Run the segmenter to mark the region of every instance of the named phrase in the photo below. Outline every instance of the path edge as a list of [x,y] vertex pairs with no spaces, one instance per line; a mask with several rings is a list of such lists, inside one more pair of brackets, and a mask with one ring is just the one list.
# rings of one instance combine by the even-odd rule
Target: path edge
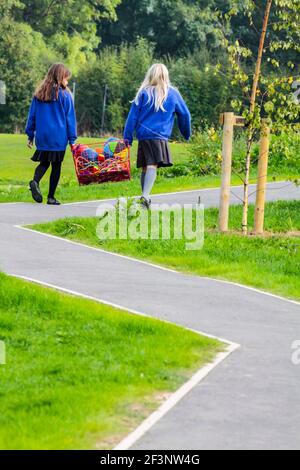
[[[241,347],[235,343],[231,343],[224,352],[218,353],[214,361],[206,365],[200,369],[184,384],[175,392],[155,411],[148,417],[132,432],[119,443],[113,450],[118,451],[128,450],[137,442],[156,424],[167,414],[187,395],[207,377],[211,372],[231,355],[231,354]],[[203,334],[203,333],[193,330],[199,334]]]
[[[241,347],[241,345],[223,338],[212,335],[205,332],[189,328],[179,324],[162,319],[157,318],[157,320],[167,324],[172,324],[205,337],[218,340],[227,346],[225,350],[217,354],[213,361],[203,366],[185,383],[164,402],[160,405],[158,409],[150,414],[136,429],[129,434],[118,444],[112,450],[116,451],[129,449],[157,423],[183,399],[187,395],[198,385],[217,367],[231,355]],[[135,315],[142,316],[148,318],[155,319],[151,315],[116,304],[72,290],[48,283],[25,276],[9,273],[9,276],[49,288],[67,294],[75,296],[113,307]]]
[[243,284],[233,281],[200,275],[193,273],[177,270],[158,264],[131,256],[118,253],[95,247],[90,245],[54,235],[44,232],[36,230],[30,227],[38,224],[32,224],[28,226],[18,225],[13,225],[14,228],[30,232],[60,241],[63,241],[67,243],[103,253],[109,255],[125,259],[129,261],[145,265],[160,270],[169,272],[175,274],[179,274],[194,277],[212,282],[230,285],[244,289],[285,302],[300,306],[300,301],[286,297],[254,287]]

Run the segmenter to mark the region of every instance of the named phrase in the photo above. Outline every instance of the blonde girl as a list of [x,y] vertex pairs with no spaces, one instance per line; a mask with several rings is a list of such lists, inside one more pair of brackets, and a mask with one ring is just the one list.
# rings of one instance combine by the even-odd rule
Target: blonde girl
[[149,209],[151,204],[150,195],[157,176],[157,168],[171,166],[173,165],[168,141],[172,133],[175,117],[177,115],[179,130],[185,139],[189,140],[191,133],[191,115],[185,102],[177,89],[172,86],[170,82],[168,68],[163,64],[158,63],[151,66],[147,73],[145,78],[139,89],[133,102],[126,123],[124,133],[124,139],[132,145],[135,131],[139,143],[138,146],[137,167],[142,168],[141,179],[142,192],[141,203],[143,206]]

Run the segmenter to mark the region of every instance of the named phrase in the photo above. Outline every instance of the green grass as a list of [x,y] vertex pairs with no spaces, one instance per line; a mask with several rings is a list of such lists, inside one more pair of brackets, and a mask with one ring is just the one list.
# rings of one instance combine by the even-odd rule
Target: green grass
[[[104,241],[98,240],[96,233],[97,218],[81,219],[65,219],[46,224],[34,226],[38,230],[85,243],[119,253],[164,265],[182,271],[199,275],[238,282],[291,298],[300,299],[300,201],[268,203],[266,207],[266,236],[262,237],[249,236],[245,238],[238,233],[240,228],[242,209],[238,206],[232,207],[230,215],[230,234],[219,234],[216,230],[218,214],[218,209],[209,209],[205,211],[205,241],[203,249],[198,251],[187,251],[185,246],[186,240],[110,240]],[[249,223],[253,225],[254,208],[250,205]]]
[[[34,152],[26,147],[27,139],[25,135],[16,135],[0,134],[0,202],[28,202],[32,200],[28,188],[28,182],[32,179],[35,165],[30,159]],[[140,185],[138,173],[136,166],[136,158],[137,144],[135,143],[132,150],[132,180],[128,182],[112,183],[79,187],[76,177],[71,153],[68,148],[63,167],[62,178],[56,196],[64,202],[69,202],[132,196],[140,194]],[[220,186],[220,178],[216,176],[206,176],[202,177],[184,176],[169,178],[163,177],[161,170],[153,192],[159,193],[215,187]],[[180,144],[172,143],[171,147],[174,163],[185,162],[188,158],[188,144]],[[41,183],[42,192],[47,195],[49,173]],[[233,184],[241,184],[240,177],[233,175]],[[94,142],[98,139],[79,138],[80,142]],[[277,180],[283,179],[291,175],[276,175]],[[255,169],[252,175],[252,182],[255,182]]]
[[197,369],[214,358],[216,353],[224,349],[223,344],[178,327],[152,319],[135,316],[101,304],[65,295],[0,274],[0,339],[6,342],[7,365],[0,365],[0,449],[82,449],[111,448],[153,410],[158,406],[164,396],[178,388]]

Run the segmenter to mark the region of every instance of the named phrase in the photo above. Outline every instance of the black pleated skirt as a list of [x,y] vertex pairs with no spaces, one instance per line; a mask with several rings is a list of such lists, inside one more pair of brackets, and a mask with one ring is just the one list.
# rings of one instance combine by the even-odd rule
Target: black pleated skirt
[[36,150],[31,160],[35,162],[49,163],[49,162],[53,163],[58,162],[63,162],[65,154],[65,151],[46,151]]
[[162,140],[144,140],[139,142],[138,148],[137,163],[137,168],[145,167],[149,165],[156,165],[159,167],[168,167],[173,166],[172,158],[168,141]]

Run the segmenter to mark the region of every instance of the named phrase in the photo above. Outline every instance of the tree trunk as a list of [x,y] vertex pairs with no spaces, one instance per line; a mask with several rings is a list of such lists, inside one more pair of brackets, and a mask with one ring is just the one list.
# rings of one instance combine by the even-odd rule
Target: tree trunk
[[[262,60],[265,41],[268,25],[272,3],[273,0],[267,0],[267,2],[263,24],[262,34],[261,35],[257,61],[252,90],[250,105],[250,118],[252,119],[255,109],[257,93],[261,69]],[[244,198],[243,205],[243,215],[242,226],[243,234],[246,235],[248,230],[248,210],[249,188],[250,173],[251,159],[251,151],[254,135],[254,125],[251,121],[248,133],[247,150],[245,166]]]

